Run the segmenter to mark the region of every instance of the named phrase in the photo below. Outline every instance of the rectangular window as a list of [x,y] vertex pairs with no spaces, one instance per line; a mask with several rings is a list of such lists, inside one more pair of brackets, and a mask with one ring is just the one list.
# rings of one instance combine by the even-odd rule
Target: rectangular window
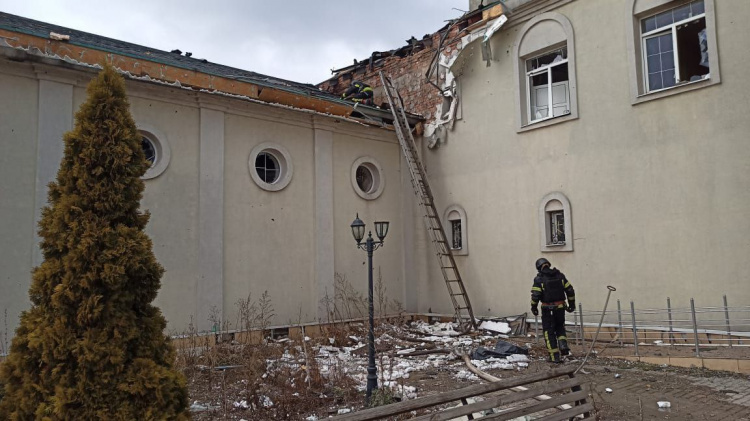
[[457,250],[462,248],[462,243],[461,220],[451,220],[452,239],[451,246],[452,249]]
[[548,212],[549,217],[550,237],[549,244],[554,245],[565,245],[565,234],[564,215],[563,211]]
[[646,91],[651,92],[669,88],[679,84],[710,78],[708,58],[708,49],[704,0],[690,2],[678,7],[641,19],[641,34],[642,39],[644,75]]
[[567,48],[562,48],[531,59],[526,61],[529,114],[529,124],[560,116],[570,114],[569,82]]

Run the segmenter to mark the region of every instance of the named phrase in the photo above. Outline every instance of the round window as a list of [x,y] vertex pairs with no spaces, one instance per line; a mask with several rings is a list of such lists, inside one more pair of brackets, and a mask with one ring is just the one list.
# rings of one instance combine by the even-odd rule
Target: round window
[[152,179],[162,174],[166,169],[169,164],[171,153],[165,135],[156,129],[156,128],[139,124],[138,127],[141,140],[141,147],[146,159],[150,165],[146,172],[142,177],[144,180]]
[[257,145],[251,152],[248,163],[251,177],[260,188],[269,191],[278,191],[284,189],[289,183],[292,176],[293,168],[290,157],[286,149],[277,144],[268,142]]
[[271,184],[278,181],[280,172],[278,161],[270,152],[262,152],[256,156],[255,168],[259,177],[263,182]]
[[366,193],[372,193],[374,182],[372,172],[364,165],[360,165],[356,171],[356,180],[357,184],[362,191]]
[[152,141],[148,137],[143,136],[141,142],[141,147],[145,155],[146,160],[148,161],[150,165],[149,168],[153,168],[157,161],[157,151],[156,147]]
[[383,191],[385,183],[384,175],[381,166],[377,161],[370,157],[362,157],[353,162],[351,175],[352,179],[352,185],[356,193],[365,200],[373,200],[379,197]]

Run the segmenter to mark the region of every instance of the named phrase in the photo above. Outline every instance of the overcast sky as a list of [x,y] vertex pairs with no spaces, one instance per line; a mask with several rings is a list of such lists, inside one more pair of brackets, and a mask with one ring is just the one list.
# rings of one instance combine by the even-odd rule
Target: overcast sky
[[180,0],[140,0],[118,1],[94,0],[4,0],[0,10],[33,19],[167,51],[175,49],[193,53],[193,57],[299,82],[317,83],[330,78],[330,70],[352,64],[354,58],[365,59],[374,51],[384,51],[402,47],[411,36],[420,38],[441,28],[446,20],[459,17],[468,7],[469,0],[388,0],[366,1],[322,0]]

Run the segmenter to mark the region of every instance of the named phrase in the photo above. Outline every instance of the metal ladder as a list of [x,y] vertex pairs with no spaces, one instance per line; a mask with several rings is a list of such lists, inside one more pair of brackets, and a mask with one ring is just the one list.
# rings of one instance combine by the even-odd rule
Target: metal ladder
[[462,327],[464,331],[476,329],[476,322],[468,296],[449,244],[439,215],[436,209],[432,192],[427,179],[424,167],[418,155],[415,141],[413,137],[403,109],[403,101],[399,93],[393,86],[389,78],[381,70],[380,77],[383,84],[386,97],[394,118],[393,125],[406,160],[411,176],[412,185],[419,200],[420,207],[423,212],[425,224],[435,249],[440,266],[454,309],[456,320]]

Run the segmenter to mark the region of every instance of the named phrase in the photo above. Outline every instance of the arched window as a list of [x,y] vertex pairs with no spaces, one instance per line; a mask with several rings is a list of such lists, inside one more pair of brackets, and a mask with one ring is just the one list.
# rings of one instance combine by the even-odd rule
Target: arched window
[[457,205],[452,205],[445,210],[444,217],[444,229],[448,238],[449,245],[454,255],[468,255],[468,247],[467,234],[468,230],[466,214],[465,210],[461,207]]
[[566,196],[559,192],[552,192],[545,196],[540,203],[539,212],[539,225],[541,233],[541,251],[545,252],[568,251],[573,251],[573,242],[571,218],[571,209],[570,204]]
[[562,122],[578,118],[574,35],[571,23],[565,16],[555,12],[548,12],[535,17],[523,26],[514,45],[514,58],[518,61],[515,67],[517,102],[517,128],[519,132]]
[[634,104],[720,83],[719,61],[716,34],[714,0],[628,0],[627,7],[628,49],[630,64],[631,102]]

